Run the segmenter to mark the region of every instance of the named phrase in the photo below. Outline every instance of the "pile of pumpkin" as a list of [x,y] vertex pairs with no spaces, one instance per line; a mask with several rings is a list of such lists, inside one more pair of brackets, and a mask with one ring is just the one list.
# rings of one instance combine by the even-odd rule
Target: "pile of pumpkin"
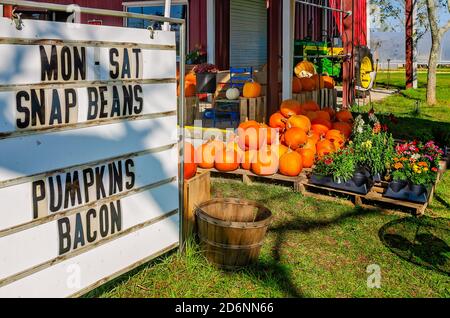
[[326,74],[322,75],[317,74],[314,64],[308,61],[303,61],[298,63],[294,69],[295,76],[292,83],[292,89],[293,93],[298,94],[304,92],[310,92],[326,88],[329,89],[334,89],[335,85],[334,79]]
[[344,147],[352,132],[353,115],[348,111],[344,110],[337,112],[330,108],[321,109],[313,100],[302,104],[295,100],[285,100],[280,107],[280,111],[272,115],[268,125],[252,121],[241,123],[232,139],[226,143],[219,140],[213,139],[207,141],[196,149],[190,143],[186,147],[185,158],[187,162],[195,163],[185,169],[185,177],[188,170],[194,176],[197,166],[204,169],[215,169],[222,172],[228,172],[236,170],[240,167],[245,170],[249,170],[258,175],[267,176],[279,173],[288,176],[298,176],[306,168],[312,168],[317,158],[321,158]]

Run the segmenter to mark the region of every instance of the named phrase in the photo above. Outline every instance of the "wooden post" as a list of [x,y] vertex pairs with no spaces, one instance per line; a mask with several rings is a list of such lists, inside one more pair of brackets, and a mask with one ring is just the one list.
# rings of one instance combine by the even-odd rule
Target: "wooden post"
[[282,45],[283,49],[282,58],[282,99],[284,100],[292,98],[292,83],[293,73],[294,39],[294,26],[295,6],[295,2],[292,0],[283,0],[282,37],[283,41]]
[[405,9],[406,17],[405,28],[406,28],[405,32],[406,36],[405,40],[406,52],[406,88],[417,88],[417,65],[415,59],[416,55],[414,21],[416,17],[416,10],[414,0],[406,0]]
[[355,62],[354,53],[355,53],[354,46],[354,14],[353,1],[343,1],[343,10],[348,11],[352,11],[352,14],[348,15],[343,18],[343,32],[342,36],[345,54],[351,55],[351,59],[343,63],[343,107],[345,108],[350,107],[353,101],[353,97],[354,84],[353,80],[354,76],[354,60]]
[[267,118],[278,111],[279,103],[279,80],[278,76],[280,51],[281,45],[281,18],[282,0],[267,0],[268,8],[268,56],[267,101]]

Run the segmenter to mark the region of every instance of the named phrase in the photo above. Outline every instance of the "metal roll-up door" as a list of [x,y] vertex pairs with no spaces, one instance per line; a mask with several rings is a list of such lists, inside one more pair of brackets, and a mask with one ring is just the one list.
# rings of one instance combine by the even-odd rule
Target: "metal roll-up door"
[[267,62],[267,17],[266,0],[232,0],[230,3],[230,67],[253,67],[259,69],[263,67]]

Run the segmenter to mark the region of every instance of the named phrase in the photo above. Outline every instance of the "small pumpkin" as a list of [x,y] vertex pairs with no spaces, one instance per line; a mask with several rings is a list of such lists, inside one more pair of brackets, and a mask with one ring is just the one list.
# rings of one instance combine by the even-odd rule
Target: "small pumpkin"
[[279,160],[279,170],[281,174],[288,176],[293,176],[291,177],[297,176],[302,172],[303,168],[302,157],[299,153],[294,151],[290,151],[290,152],[284,154]]
[[[185,97],[191,97],[195,96],[196,92],[196,86],[194,83],[186,81],[185,84]],[[177,96],[180,96],[180,85],[178,85],[177,88]]]
[[317,142],[311,137],[308,137],[306,144],[300,149],[307,149],[311,150],[315,155],[317,151],[316,149],[316,146]]
[[335,85],[335,81],[334,81],[333,77],[327,76],[323,76],[324,87],[328,89],[334,89]]
[[302,149],[297,149],[297,152],[301,155],[302,159],[303,168],[312,168],[315,162],[315,158],[316,150],[309,149],[305,148],[300,148]]
[[226,146],[222,142],[213,140],[215,141],[209,141],[203,144],[196,149],[195,156],[195,162],[197,162],[199,167],[205,169],[210,169],[214,168],[215,156],[216,152],[223,152]]
[[328,113],[331,119],[334,119],[336,111],[335,113],[335,110],[331,107],[326,107],[321,110],[324,111]]
[[324,80],[323,76],[318,76],[320,75],[316,74],[311,77],[314,80],[315,84],[315,89],[323,89],[325,86]]
[[303,77],[302,79],[301,77],[301,81],[302,91],[305,92],[311,92],[315,90],[315,85],[316,87],[314,80],[308,77]]
[[352,127],[349,123],[345,122],[336,122],[332,124],[332,128],[339,131],[344,135],[346,139],[349,139],[352,133]]
[[316,114],[316,118],[319,119],[325,120],[330,122],[331,120],[331,118],[328,112],[324,111],[317,111]]
[[251,120],[252,121],[247,121],[240,124],[237,131],[238,137],[238,144],[242,150],[246,151],[247,150],[256,150],[260,149],[261,145],[265,141],[260,134],[260,125],[258,122]]
[[225,148],[215,153],[215,161],[214,165],[217,170],[223,172],[228,172],[236,170],[239,168],[240,160],[238,152],[232,149],[225,149]]
[[195,176],[197,171],[197,165],[195,161],[195,150],[194,146],[190,143],[185,141],[184,146],[184,180],[188,180]]
[[258,83],[254,81],[250,81],[252,82],[247,82],[244,84],[243,91],[243,96],[246,98],[256,98],[260,96],[261,94],[261,85]]
[[286,146],[282,144],[275,145],[275,144],[271,146],[271,150],[276,153],[277,153],[279,158],[287,152],[288,152],[289,148]]
[[330,141],[325,139],[320,141],[316,144],[317,154],[319,158],[320,159],[327,155],[334,153],[336,150],[334,144]]
[[310,77],[316,73],[315,67],[313,63],[310,62],[305,60],[306,61],[302,61],[297,64],[294,69],[294,72],[298,78]]
[[254,163],[252,163],[252,171],[256,174],[262,176],[267,176],[272,175],[277,173],[279,166],[279,162],[278,153],[274,152],[269,148],[264,148],[257,152]]
[[320,106],[315,101],[309,100],[302,104],[302,110],[305,112],[312,111],[317,112],[315,111],[320,111]]
[[196,75],[194,72],[188,72],[190,73],[186,74],[185,78],[185,82],[189,82],[194,84],[195,86],[197,82]]
[[353,122],[353,117],[352,113],[348,110],[345,110],[345,109],[336,113],[336,119],[341,122],[346,122],[348,123]]
[[253,150],[247,150],[241,157],[241,165],[242,169],[249,170],[251,169],[251,166],[254,161],[257,154],[257,151]]
[[330,121],[325,120],[317,118],[311,122],[311,129],[315,132],[321,136],[325,136],[328,131],[332,128],[332,125]]
[[330,141],[334,144],[336,150],[341,149],[344,147],[345,143],[345,138],[340,131],[336,130],[332,130],[328,131],[325,138]]
[[311,126],[311,122],[307,116],[301,115],[294,115],[288,119],[286,126],[288,129],[295,128],[300,128],[306,133],[310,132]]
[[269,126],[275,129],[279,129],[282,131],[284,131],[286,127],[286,118],[279,112],[272,114],[269,120]]
[[287,131],[284,136],[285,136],[285,142],[287,146],[293,150],[295,150],[299,148],[304,145],[307,141],[307,136],[304,130],[300,128],[295,127],[288,130]]
[[280,111],[283,116],[287,118],[288,118],[295,115],[300,115],[302,111],[302,105],[297,100],[289,99],[291,100],[287,100],[283,101],[280,107]]
[[240,96],[240,92],[238,88],[228,88],[226,92],[226,98],[229,100],[237,100]]
[[302,86],[301,81],[298,77],[294,77],[292,83],[292,92],[295,94],[301,93],[302,91]]

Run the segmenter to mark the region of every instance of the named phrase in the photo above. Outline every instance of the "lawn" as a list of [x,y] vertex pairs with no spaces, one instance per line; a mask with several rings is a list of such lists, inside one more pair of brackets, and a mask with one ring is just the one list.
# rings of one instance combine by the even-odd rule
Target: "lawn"
[[[434,200],[422,218],[415,218],[406,213],[380,210],[367,210],[347,205],[345,200],[337,199],[332,203],[304,197],[287,187],[274,184],[256,184],[247,186],[236,180],[214,179],[212,190],[213,197],[236,197],[259,201],[273,211],[274,216],[258,264],[236,272],[225,272],[208,265],[196,244],[191,241],[182,255],[176,251],[161,257],[89,293],[85,297],[443,297],[450,298],[450,173],[446,173],[437,188]],[[414,112],[415,98],[423,101],[424,91],[403,91],[375,105],[377,112],[386,116],[392,113],[401,118],[399,124],[390,126],[397,137],[407,137],[420,133],[421,139],[427,139],[431,128],[431,136],[445,142],[450,133],[450,74],[439,75],[439,105],[432,108],[421,105],[420,113]],[[378,266],[381,272],[381,288],[369,288],[367,268],[372,265]],[[393,74],[391,81],[396,80],[400,88],[402,81],[401,74]],[[423,87],[423,74],[419,78]],[[378,80],[383,80],[383,73]]]

